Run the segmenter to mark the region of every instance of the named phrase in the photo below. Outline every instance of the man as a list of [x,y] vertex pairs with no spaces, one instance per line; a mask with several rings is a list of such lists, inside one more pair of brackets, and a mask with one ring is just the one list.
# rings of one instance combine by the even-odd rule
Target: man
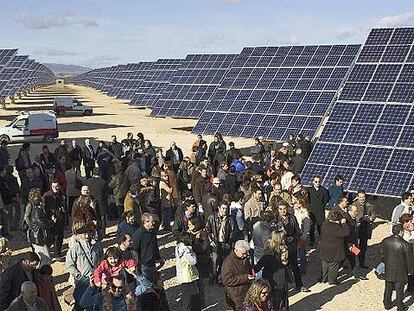
[[[355,268],[356,264],[356,255],[352,251],[352,246],[358,247],[358,224],[356,220],[358,209],[355,205],[351,205],[347,207],[348,213],[345,217],[346,221],[350,230],[350,234],[348,236],[345,240],[345,254],[351,266],[352,271],[354,278],[361,278],[357,273]],[[333,211],[336,209],[334,207]],[[340,206],[340,204],[337,205]]]
[[0,143],[0,168],[1,168],[5,169],[9,164],[10,157],[9,152],[7,149],[7,141],[5,140],[1,140]]
[[63,242],[64,236],[64,231],[66,222],[67,212],[66,208],[65,199],[63,195],[60,190],[60,187],[57,181],[53,181],[51,185],[51,190],[47,192],[43,195],[43,200],[45,207],[46,213],[51,219],[53,223],[52,227],[51,232],[53,238],[54,250],[54,254],[57,258],[61,257],[61,250]]
[[1,232],[3,236],[10,239],[9,231],[12,225],[11,223],[12,219],[11,220],[12,205],[13,201],[12,194],[9,188],[5,178],[6,174],[5,168],[0,167],[0,195],[4,206],[0,211],[0,222],[2,225]]
[[306,160],[302,155],[302,151],[300,148],[296,149],[295,154],[291,159],[295,174],[301,174],[304,166],[305,166],[306,162]]
[[108,208],[107,204],[108,200],[108,187],[106,181],[100,177],[100,168],[96,166],[93,170],[93,174],[91,178],[90,178],[85,181],[85,185],[88,186],[89,192],[91,196],[95,199],[98,205],[99,213],[101,217],[102,229],[102,236],[105,236],[106,220],[107,212]]
[[55,149],[54,153],[54,157],[56,161],[57,161],[63,157],[70,160],[70,156],[68,151],[68,147],[64,139],[63,139],[60,141],[60,145]]
[[17,178],[13,175],[14,170],[13,166],[9,165],[6,168],[6,173],[4,177],[6,182],[7,188],[12,199],[10,212],[9,219],[10,221],[11,231],[15,231],[19,228],[20,220],[20,187]]
[[238,232],[237,226],[233,218],[229,216],[229,207],[226,203],[221,203],[218,209],[214,214],[209,216],[206,222],[206,232],[207,232],[211,250],[211,254],[213,266],[213,273],[212,282],[217,282],[220,273],[222,260],[230,253],[232,244],[235,240]]
[[273,189],[269,196],[269,205],[271,206],[275,206],[275,207],[280,203],[284,202],[290,205],[292,201],[290,194],[282,189],[282,185],[278,182],[273,183]]
[[234,142],[229,142],[229,148],[226,152],[225,154],[227,162],[230,164],[234,161],[233,160],[239,159],[242,158],[242,155],[239,149],[235,148],[235,146]]
[[321,233],[321,227],[325,219],[325,208],[329,200],[329,195],[327,189],[321,185],[321,180],[320,176],[313,176],[313,185],[308,188],[309,195],[310,209],[310,217],[312,221],[310,232],[310,245],[315,245],[315,226],[320,236]]
[[217,173],[217,177],[219,178],[221,185],[225,185],[224,184],[225,179],[228,174],[229,168],[229,166],[226,161],[224,161],[220,163],[220,167]]
[[298,223],[296,217],[292,214],[288,213],[288,204],[283,202],[278,204],[277,209],[277,228],[283,228],[285,235],[286,243],[288,247],[288,251],[289,265],[293,273],[294,278],[295,282],[295,290],[303,292],[309,292],[310,290],[303,286],[302,278],[300,272],[298,265],[297,255],[298,251],[298,241],[302,234]]
[[257,188],[256,187],[253,191],[252,197],[247,201],[244,207],[244,212],[245,220],[250,223],[250,230],[254,223],[255,222],[259,219],[260,215],[264,210],[264,203],[262,200],[262,193],[261,189]]
[[345,195],[343,187],[343,180],[342,176],[338,175],[337,175],[334,180],[335,184],[330,187],[328,191],[329,195],[328,209],[329,208],[330,209],[334,208],[334,207],[337,202],[339,198]]
[[80,305],[88,310],[107,310],[108,307],[111,310],[126,310],[130,309],[127,306],[135,305],[136,303],[133,295],[128,293],[123,274],[113,276],[108,284],[109,290],[105,291],[97,291],[93,282],[91,282],[89,286],[84,293],[81,300]]
[[392,231],[392,226],[399,223],[399,218],[400,220],[401,215],[406,213],[412,215],[414,211],[413,202],[413,196],[408,192],[406,192],[402,194],[401,199],[401,203],[394,208],[392,213],[391,220],[391,229]]
[[122,144],[117,141],[117,139],[116,135],[112,135],[111,138],[112,141],[111,142],[109,145],[109,151],[113,153],[115,158],[119,160],[121,160],[121,156],[123,155],[123,149]]
[[236,169],[235,166],[231,166],[229,172],[226,176],[224,180],[223,189],[224,193],[231,194],[233,197],[235,194],[238,190],[239,186],[237,177],[236,173]]
[[367,248],[368,241],[371,237],[372,233],[372,224],[376,217],[374,205],[366,200],[366,194],[364,190],[358,190],[357,195],[356,201],[353,203],[358,209],[357,221],[359,225],[359,235],[358,233],[359,241],[359,247],[361,251],[358,257],[360,267],[365,269],[369,268],[365,264],[365,260]]
[[343,196],[340,196],[337,200],[336,204],[334,204],[335,207],[330,211],[336,211],[341,214],[342,218],[348,219],[349,218],[348,209],[348,201],[347,197]]
[[83,163],[85,170],[86,178],[90,178],[92,174],[92,171],[95,166],[95,159],[96,157],[95,152],[93,147],[90,143],[90,139],[85,139],[84,144],[82,155],[83,155]]
[[80,170],[80,165],[83,158],[82,152],[82,148],[79,146],[78,145],[76,140],[72,140],[72,147],[69,154],[72,162],[72,165],[78,170]]
[[236,311],[242,310],[245,297],[251,283],[255,278],[252,274],[252,269],[248,260],[248,256],[250,249],[249,243],[243,240],[238,240],[235,244],[234,251],[225,258],[223,262],[220,278],[225,289],[226,295],[229,305]]
[[202,202],[202,198],[204,194],[208,193],[210,187],[210,183],[209,179],[207,175],[207,169],[203,168],[202,170],[201,168],[200,176],[195,180],[193,190],[192,189],[193,197],[194,199],[197,204],[201,204]]
[[124,176],[127,178],[129,185],[139,184],[140,181],[143,176],[142,173],[140,166],[138,162],[138,155],[134,153],[133,159],[127,168],[124,173]]
[[40,263],[40,258],[36,253],[32,252],[25,255],[24,259],[6,268],[3,273],[1,277],[0,284],[0,310],[4,310],[8,308],[13,300],[18,297],[21,293],[21,287],[24,282],[29,281],[35,281],[34,271]]
[[170,149],[167,150],[166,155],[166,159],[167,161],[171,161],[173,164],[173,168],[175,173],[179,172],[178,171],[179,166],[183,159],[183,154],[182,150],[178,147],[177,147],[175,142],[172,142],[171,145]]
[[141,218],[142,222],[141,226],[134,234],[132,238],[132,249],[135,253],[135,257],[140,265],[142,273],[151,280],[157,280],[157,269],[160,268],[155,266],[158,262],[160,267],[164,264],[164,260],[162,260],[160,255],[155,227],[156,221],[154,215],[148,213],[144,213]]
[[29,281],[25,281],[21,286],[21,295],[13,301],[9,308],[5,311],[27,311],[31,310],[42,311],[48,311],[48,307],[46,302],[42,298],[38,297],[38,291],[35,283]]
[[407,277],[409,273],[411,274],[413,270],[413,250],[411,244],[405,241],[400,235],[402,229],[400,224],[392,226],[392,231],[393,235],[384,239],[381,243],[380,250],[381,256],[381,260],[385,265],[385,288],[383,302],[386,310],[390,310],[393,306],[391,301],[392,291],[396,290],[396,299],[395,303],[398,311],[408,310],[407,309],[403,302],[404,296],[404,287],[407,282]]
[[43,189],[43,183],[41,179],[35,176],[34,168],[30,167],[26,169],[26,177],[21,180],[21,188],[22,204],[25,205],[28,203],[28,197],[29,193],[32,188],[36,188]]
[[259,138],[255,138],[255,144],[252,148],[251,146],[250,152],[253,159],[256,155],[258,160],[258,161],[262,161],[262,156],[264,152],[265,152],[263,143],[261,142]]
[[217,168],[219,164],[220,163],[225,160],[225,155],[226,147],[225,142],[221,139],[221,135],[217,133],[214,137],[214,141],[210,143],[208,151],[208,156],[210,159],[214,167]]
[[176,239],[178,239],[181,234],[181,233],[189,231],[188,230],[188,220],[191,218],[198,217],[196,213],[196,205],[194,201],[192,200],[187,200],[183,203],[184,211],[184,212],[180,214],[177,213],[172,229],[173,234]]
[[78,310],[83,293],[88,287],[90,280],[90,276],[99,263],[103,256],[103,247],[101,242],[97,241],[92,238],[94,234],[94,228],[81,222],[74,222],[72,226],[74,232],[69,242],[70,247],[67,252],[65,265],[71,277],[74,281],[75,286],[73,295],[75,302],[75,310]]

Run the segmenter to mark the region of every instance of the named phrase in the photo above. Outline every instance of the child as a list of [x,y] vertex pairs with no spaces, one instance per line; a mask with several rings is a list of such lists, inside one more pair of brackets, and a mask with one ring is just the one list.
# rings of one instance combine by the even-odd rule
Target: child
[[138,266],[136,260],[131,259],[127,260],[122,258],[121,251],[116,247],[109,247],[105,253],[105,259],[101,261],[101,262],[95,270],[93,279],[95,286],[104,288],[110,283],[113,276],[120,275],[124,268],[129,268]]

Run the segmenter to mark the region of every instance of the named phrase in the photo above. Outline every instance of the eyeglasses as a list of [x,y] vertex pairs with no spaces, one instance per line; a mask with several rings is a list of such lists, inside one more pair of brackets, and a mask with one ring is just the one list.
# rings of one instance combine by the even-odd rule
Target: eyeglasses
[[123,286],[118,287],[114,285],[111,285],[111,289],[114,291],[122,291],[123,287]]
[[315,180],[312,182],[317,183],[318,183],[319,185],[320,181]]

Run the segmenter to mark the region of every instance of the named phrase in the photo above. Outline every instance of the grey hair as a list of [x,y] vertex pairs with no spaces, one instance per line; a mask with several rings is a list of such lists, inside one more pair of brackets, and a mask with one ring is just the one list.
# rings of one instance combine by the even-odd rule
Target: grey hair
[[238,249],[246,251],[249,251],[250,250],[250,246],[248,242],[244,240],[239,240],[235,242],[234,248],[235,250]]
[[30,281],[26,281],[22,283],[21,288],[21,292],[25,292],[27,290],[32,289],[34,289],[32,288],[37,289],[36,284],[34,282]]

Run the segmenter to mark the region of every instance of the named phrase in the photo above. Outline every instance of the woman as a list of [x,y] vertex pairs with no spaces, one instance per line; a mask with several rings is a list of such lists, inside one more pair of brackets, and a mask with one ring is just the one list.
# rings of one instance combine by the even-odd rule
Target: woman
[[[414,244],[414,234],[413,217],[411,214],[405,213],[400,216],[399,223],[401,224],[402,230],[402,236],[404,240],[412,244]],[[407,292],[414,292],[414,279],[411,272],[408,276]]]
[[110,177],[111,162],[115,157],[113,153],[108,150],[107,146],[104,141],[100,141],[97,148],[96,153],[96,159],[99,169],[100,167],[101,172],[101,176],[104,180],[108,182]]
[[306,199],[299,193],[293,196],[295,197],[293,208],[294,208],[294,215],[296,218],[302,233],[298,241],[298,253],[300,261],[300,272],[303,277],[306,273],[306,261],[307,263],[306,254],[306,248],[309,243],[309,234],[311,223],[309,212],[309,206]]
[[96,207],[96,203],[92,200],[90,196],[80,196],[75,202],[73,206],[72,216],[73,220],[71,221],[75,222],[75,221],[84,223],[89,225],[93,225],[95,227],[99,227],[98,222],[100,218]]
[[189,311],[194,311],[201,310],[200,299],[199,297],[200,291],[198,284],[199,276],[198,271],[196,267],[197,261],[196,255],[192,249],[192,235],[187,232],[183,232],[179,236],[175,250],[176,263],[177,281],[180,285],[182,290],[182,299],[181,301],[182,305],[180,310]]
[[261,279],[254,282],[250,287],[246,295],[243,311],[271,311],[275,310],[272,305],[271,299],[269,299],[271,292],[271,286],[269,282],[263,279]]
[[319,249],[322,262],[322,274],[321,281],[324,283],[328,281],[330,285],[335,285],[339,284],[337,280],[338,272],[342,262],[345,258],[344,240],[350,233],[349,227],[344,219],[339,212],[332,210],[328,217],[324,222],[321,229],[321,234],[319,242]]
[[204,295],[204,288],[206,288],[207,282],[212,275],[212,263],[210,257],[210,252],[208,235],[203,226],[202,222],[199,217],[193,217],[188,220],[188,231],[192,236],[193,240],[192,247],[197,259],[196,267],[198,271],[199,275],[199,285],[201,297],[200,298],[202,307],[204,305],[205,298]]
[[294,175],[293,170],[293,166],[289,164],[288,160],[284,160],[282,164],[284,171],[280,181],[282,186],[282,190],[287,190],[290,188],[291,184],[291,179]]
[[39,256],[41,260],[40,267],[51,264],[51,255],[49,247],[50,245],[51,234],[50,231],[52,227],[51,219],[47,216],[42,199],[41,192],[40,188],[34,188],[30,190],[28,198],[29,202],[26,208],[24,219],[28,227],[27,235],[29,243],[31,243],[34,250]]
[[163,230],[169,231],[171,230],[171,226],[170,224],[172,219],[173,209],[173,196],[172,198],[173,189],[170,184],[169,180],[169,176],[165,172],[161,172],[161,179],[159,187],[160,191],[160,195],[162,215],[162,224]]
[[116,219],[115,214],[117,214],[119,220],[121,218],[123,213],[124,207],[124,202],[126,195],[128,191],[128,182],[126,178],[123,173],[121,163],[116,163],[118,164],[114,165],[115,175],[113,175],[110,182],[107,186],[111,189],[115,199],[115,203],[117,212],[113,210],[111,212],[113,219]]

